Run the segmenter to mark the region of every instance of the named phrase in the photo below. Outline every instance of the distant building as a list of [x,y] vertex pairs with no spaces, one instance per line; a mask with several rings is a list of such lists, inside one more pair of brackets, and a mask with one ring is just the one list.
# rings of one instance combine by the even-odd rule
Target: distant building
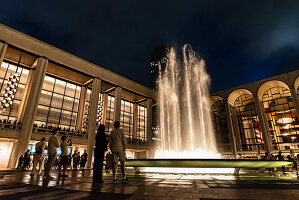
[[291,148],[299,154],[299,122],[298,118],[299,108],[299,70],[298,70],[272,77],[266,79],[217,92],[211,94],[211,100],[214,126],[217,138],[218,146],[221,152],[230,154],[232,152],[234,156],[240,153],[244,155],[256,154],[258,150],[274,153],[281,151],[288,153]]

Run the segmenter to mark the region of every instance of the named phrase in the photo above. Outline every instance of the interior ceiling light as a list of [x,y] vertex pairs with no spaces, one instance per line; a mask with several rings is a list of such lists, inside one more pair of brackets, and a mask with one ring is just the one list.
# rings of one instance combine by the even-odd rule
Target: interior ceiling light
[[282,127],[285,129],[290,129],[290,126],[292,125],[288,124]]
[[0,106],[4,108],[7,108],[12,106],[14,98],[15,98],[15,94],[17,90],[16,89],[18,86],[20,80],[20,76],[16,73],[17,74],[11,74],[9,77],[9,79],[6,86],[4,96],[3,94],[3,98],[0,103]]
[[276,111],[276,114],[280,114],[289,113],[290,112],[289,108],[288,110],[280,111]]
[[295,120],[289,117],[284,117],[279,119],[278,118],[277,123],[282,124],[288,124],[293,122]]

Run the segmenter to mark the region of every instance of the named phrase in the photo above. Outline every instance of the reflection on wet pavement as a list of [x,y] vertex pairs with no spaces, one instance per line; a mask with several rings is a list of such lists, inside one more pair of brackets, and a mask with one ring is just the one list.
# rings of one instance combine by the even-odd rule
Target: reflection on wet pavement
[[181,199],[255,199],[299,199],[299,182],[296,177],[255,176],[243,176],[237,177],[229,175],[225,176],[217,175],[213,176],[203,175],[157,174],[129,175],[130,183],[122,184],[120,179],[117,184],[112,184],[112,177],[109,173],[104,175],[104,183],[96,184],[92,184],[92,172],[89,170],[84,171],[79,170],[75,171],[68,171],[69,178],[57,178],[57,172],[53,171],[52,176],[56,177],[54,181],[45,180],[40,176],[30,177],[30,172],[0,171],[0,199],[95,199]]

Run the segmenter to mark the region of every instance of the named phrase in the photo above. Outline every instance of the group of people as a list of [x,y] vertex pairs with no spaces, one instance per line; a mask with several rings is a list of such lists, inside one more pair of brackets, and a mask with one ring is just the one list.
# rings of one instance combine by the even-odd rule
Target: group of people
[[[60,147],[61,149],[61,154],[58,160],[59,176],[67,177],[65,172],[69,164],[68,147],[72,145],[71,139],[66,136],[61,136],[61,143],[59,142],[58,135],[58,129],[53,129],[52,132],[53,135],[49,138],[48,146],[46,146],[46,139],[42,138],[40,142],[36,143],[35,149],[36,149],[33,159],[33,164],[31,174],[31,176],[38,175],[42,175],[42,169],[45,168],[44,173],[44,178],[52,179],[54,178],[50,176],[50,172],[55,164],[57,159],[57,148]],[[27,150],[23,157],[22,155],[19,159],[18,169],[30,169],[30,150]],[[85,152],[82,156],[82,165],[84,168],[87,158],[87,153]],[[48,152],[48,158],[46,159],[46,163],[44,166],[45,158],[45,148]],[[76,154],[78,153],[75,150],[76,158],[81,156]],[[37,166],[40,168],[37,170]],[[62,168],[62,173],[61,171]]]
[[[286,159],[283,155],[281,151],[278,152],[278,155],[273,155],[271,152],[270,156],[268,152],[265,152],[265,155],[261,155],[260,151],[259,153],[258,151],[258,158],[262,160],[285,160],[292,161],[293,163],[292,169],[294,169],[297,173],[297,162],[299,159],[299,155],[298,153],[296,158],[294,151],[291,148],[290,153],[290,154],[286,156]],[[282,166],[282,171],[285,172],[285,168],[286,167]]]
[[[59,171],[58,174],[59,177],[67,177],[66,170],[71,164],[71,158],[73,161],[73,169],[77,169],[79,165],[83,170],[87,162],[88,155],[86,149],[82,155],[76,149],[71,157],[68,154],[68,147],[72,145],[71,139],[66,136],[61,136],[61,143],[59,142],[58,135],[58,129],[52,129],[52,135],[49,139],[47,147],[46,144],[46,139],[42,138],[40,142],[36,143],[36,151],[34,154],[32,171],[30,176],[38,175],[42,175],[42,171],[43,167],[45,168],[44,173],[44,178],[52,180],[55,179],[50,175],[51,169],[56,165]],[[106,158],[111,158],[111,161],[106,160],[106,163],[112,162],[113,180],[114,183],[117,183],[116,173],[118,159],[121,163],[122,179],[124,182],[128,181],[125,171],[126,149],[126,138],[124,132],[120,127],[120,122],[115,120],[114,125],[114,129],[111,133],[108,141],[105,131],[105,126],[101,124],[98,128],[96,138],[96,142],[94,152],[93,181],[93,182],[98,183],[103,182],[102,178],[103,160],[104,162],[105,153],[108,149],[107,148],[108,142],[111,151],[113,156]],[[19,160],[18,169],[30,169],[30,150],[27,150],[25,154],[21,156]],[[61,149],[61,154],[59,158],[57,158],[57,149],[59,146]],[[45,164],[45,149],[49,150],[48,151],[48,157]],[[38,164],[39,166],[38,171],[37,168]]]
[[18,161],[18,165],[17,167],[18,171],[20,169],[25,170],[30,168],[30,150],[27,150],[24,155],[21,155]]
[[80,169],[84,169],[86,164],[88,155],[85,149],[84,152],[80,157],[80,153],[78,150],[78,153],[76,149],[73,155],[72,154],[73,164],[73,169],[77,169],[80,164]]

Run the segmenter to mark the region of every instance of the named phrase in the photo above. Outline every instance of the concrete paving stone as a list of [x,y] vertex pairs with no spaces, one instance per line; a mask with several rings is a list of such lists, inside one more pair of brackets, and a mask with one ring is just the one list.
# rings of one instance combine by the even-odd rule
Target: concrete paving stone
[[57,171],[54,170],[52,174],[56,179],[53,181],[46,181],[39,177],[33,177],[29,176],[29,172],[0,172],[0,199],[40,199],[44,200],[49,199],[126,199],[152,199],[156,200],[161,199],[204,199],[208,200],[215,199],[267,199],[271,200],[282,199],[299,199],[299,183],[298,178],[257,176],[242,176],[238,177],[230,176],[205,176],[195,175],[191,176],[179,175],[154,174],[146,175],[143,174],[139,175],[129,174],[128,177],[130,181],[124,185],[120,182],[113,185],[111,173],[104,174],[104,184],[92,184],[92,173],[90,170],[82,171],[67,171],[70,177],[63,179],[57,179]]

